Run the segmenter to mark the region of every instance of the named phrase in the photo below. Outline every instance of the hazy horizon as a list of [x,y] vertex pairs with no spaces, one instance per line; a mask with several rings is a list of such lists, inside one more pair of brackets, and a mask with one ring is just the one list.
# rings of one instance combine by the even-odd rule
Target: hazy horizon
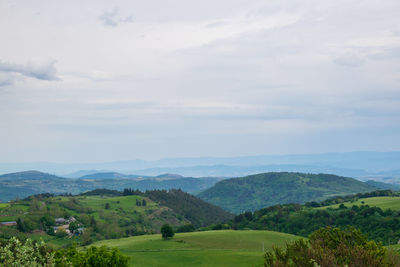
[[382,152],[360,152],[311,154],[264,155],[234,157],[199,157],[177,158],[165,158],[153,161],[137,160],[131,160],[100,162],[29,162],[12,163],[0,162],[0,174],[28,171],[33,170],[65,176],[71,178],[77,178],[89,174],[109,172],[149,176],[155,176],[167,173],[171,173],[189,177],[236,177],[265,172],[283,172],[324,173],[333,174],[361,179],[382,179],[398,183],[400,176],[400,169],[398,164],[400,160],[400,151]]
[[67,164],[90,164],[94,163],[95,164],[107,163],[126,162],[133,161],[154,162],[168,160],[191,159],[226,159],[245,158],[268,157],[275,157],[298,156],[316,156],[321,155],[344,154],[371,153],[400,153],[400,150],[375,151],[371,150],[360,150],[358,151],[343,151],[339,152],[335,151],[331,151],[315,153],[287,153],[261,154],[239,155],[211,156],[204,155],[202,156],[172,157],[152,158],[148,159],[144,158],[118,159],[111,160],[89,161],[54,161],[50,159],[49,160],[27,161],[0,161],[0,162],[5,164],[9,163],[13,164],[28,163],[44,163]]

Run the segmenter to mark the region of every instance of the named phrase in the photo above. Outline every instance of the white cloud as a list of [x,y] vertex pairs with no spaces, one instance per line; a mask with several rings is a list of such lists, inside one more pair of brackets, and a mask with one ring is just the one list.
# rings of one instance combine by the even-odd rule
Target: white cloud
[[53,61],[41,62],[33,61],[25,65],[13,63],[4,62],[0,61],[0,72],[18,73],[24,76],[30,77],[41,80],[46,80],[50,81],[59,80],[57,76],[57,71],[55,67],[56,61],[52,60]]
[[[244,2],[239,0],[205,1],[116,1],[117,9],[110,9],[109,1],[85,2],[70,1],[64,2],[45,1],[42,5],[15,2],[15,7],[0,2],[0,30],[2,34],[0,51],[0,123],[7,129],[0,132],[0,140],[9,140],[0,144],[5,154],[18,161],[18,155],[31,155],[45,160],[51,155],[68,160],[78,154],[83,159],[105,160],[127,155],[133,158],[196,155],[209,155],[252,154],[320,151],[358,148],[375,149],[374,145],[382,142],[365,142],[361,140],[378,140],[377,131],[395,133],[380,149],[400,149],[399,144],[394,142],[400,119],[400,110],[396,108],[400,99],[399,20],[400,2],[395,0],[381,1],[257,1]],[[57,64],[53,61],[27,63],[31,58],[57,58]],[[108,153],[92,153],[93,149],[102,145]],[[327,139],[335,137],[335,132],[341,132],[330,147]],[[38,152],[37,147],[49,145],[47,152]],[[361,132],[366,136],[357,143],[356,135]],[[59,78],[57,83],[41,82]]]
[[133,17],[132,15],[124,17],[120,15],[119,8],[116,7],[110,11],[106,11],[101,15],[99,17],[100,20],[102,21],[104,25],[113,27],[117,27],[119,24],[124,23],[129,23],[133,22]]
[[347,54],[345,54],[338,57],[334,60],[334,62],[340,65],[342,65],[352,67],[357,67],[361,66],[364,62],[364,59],[361,57],[355,54],[351,53]]

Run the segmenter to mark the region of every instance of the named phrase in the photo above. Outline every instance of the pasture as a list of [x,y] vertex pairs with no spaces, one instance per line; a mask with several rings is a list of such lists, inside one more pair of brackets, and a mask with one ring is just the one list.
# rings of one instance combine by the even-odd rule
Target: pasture
[[293,235],[269,231],[245,230],[240,231],[228,230],[222,230],[220,231],[212,231],[185,233],[178,233],[170,240],[162,240],[161,235],[148,235],[109,240],[99,241],[93,245],[106,245],[110,247],[117,247],[126,255],[131,256],[130,263],[134,266],[158,266],[162,267],[173,266],[263,266],[263,249],[268,250],[274,246],[282,246],[286,242],[299,238]]
[[[342,203],[347,207],[350,207],[354,205],[360,206],[361,205],[366,205],[380,207],[378,208],[385,209],[400,210],[400,197],[392,197],[388,196],[390,197],[377,197],[365,198],[361,198],[356,201],[352,202],[346,202]],[[337,204],[333,205],[322,207],[316,208],[318,209],[337,208],[341,205],[340,204]]]

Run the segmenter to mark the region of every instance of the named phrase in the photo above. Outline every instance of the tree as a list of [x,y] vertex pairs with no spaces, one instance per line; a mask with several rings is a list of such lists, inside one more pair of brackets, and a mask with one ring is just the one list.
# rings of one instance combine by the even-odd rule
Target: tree
[[105,209],[110,209],[110,204],[107,202],[105,205]]
[[33,222],[27,218],[20,218],[20,216],[17,220],[17,229],[21,232],[29,232],[36,228]]
[[92,228],[86,228],[83,232],[81,236],[81,241],[82,239],[81,244],[84,245],[88,245],[92,243],[93,241],[91,236],[93,231]]
[[54,220],[49,214],[45,214],[44,216],[40,218],[39,222],[40,224],[40,228],[43,230],[48,230],[46,229],[50,228],[55,225],[55,221]]
[[161,229],[162,238],[165,240],[172,238],[174,236],[174,232],[172,228],[169,224],[164,224]]
[[195,227],[191,224],[187,224],[187,225],[180,226],[177,230],[178,233],[188,232],[192,232],[195,231]]
[[354,228],[350,228],[346,230],[342,230],[338,228],[325,227],[313,232],[309,237],[308,241],[301,239],[286,244],[286,249],[274,247],[272,251],[266,252],[264,258],[264,266],[278,267],[279,266],[299,266],[310,267],[317,266],[324,267],[337,266],[360,267],[367,267],[372,266],[377,267],[396,266],[400,266],[400,258],[389,251],[380,243],[376,243],[373,241],[368,241],[367,237],[358,230]]
[[94,232],[98,232],[97,222],[96,221],[94,217],[95,216],[91,216],[90,221],[90,226],[92,227]]
[[20,218],[18,218],[17,221],[17,229],[21,232],[27,232],[27,231],[24,221]]
[[68,235],[65,229],[61,227],[59,227],[56,232],[55,234],[57,238],[58,237],[61,238],[66,236]]
[[80,228],[81,225],[80,224],[78,221],[74,221],[69,224],[69,228],[68,229],[72,232],[73,232],[79,228]]

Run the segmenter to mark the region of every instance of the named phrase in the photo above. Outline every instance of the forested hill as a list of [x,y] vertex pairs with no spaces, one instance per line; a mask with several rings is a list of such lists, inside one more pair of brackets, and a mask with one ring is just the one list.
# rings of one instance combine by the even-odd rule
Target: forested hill
[[146,191],[145,196],[158,203],[161,205],[169,207],[177,213],[182,215],[188,220],[196,227],[206,226],[212,224],[216,221],[225,221],[230,219],[234,216],[232,214],[219,207],[215,206],[200,199],[194,196],[184,192],[180,190],[173,189],[168,191],[164,190],[158,190]]
[[259,230],[263,229],[288,233],[306,237],[314,231],[327,226],[344,228],[350,226],[360,229],[363,233],[368,234],[369,238],[387,245],[395,243],[400,239],[400,193],[387,190],[380,190],[367,193],[361,193],[340,197],[336,197],[325,200],[321,202],[309,202],[304,205],[296,204],[275,205],[252,212],[246,212],[235,217],[230,223],[231,229],[255,229]]
[[364,192],[369,192],[378,189],[373,186],[354,179],[334,175],[324,174],[314,174],[279,172],[270,172],[238,178],[227,179],[217,183],[212,187],[199,194],[200,198],[234,213],[240,213],[246,211],[252,211],[277,204],[294,203],[304,203],[310,201],[320,201],[333,196]]
[[12,173],[0,175],[0,181],[7,181],[9,182],[19,180],[17,181],[28,180],[44,180],[49,179],[61,181],[61,180],[65,180],[68,178],[64,178],[60,177],[50,174],[37,171],[33,170],[29,170],[31,171],[27,171]]
[[[153,233],[158,233],[163,224],[168,223],[174,228],[187,227],[192,231],[196,228],[205,227],[230,220],[235,217],[221,208],[217,207],[180,190],[160,190],[141,192],[137,190],[126,189],[122,192],[114,190],[98,189],[83,194],[72,196],[73,195],[57,196],[49,193],[34,195],[24,199],[0,205],[0,222],[17,221],[17,227],[0,227],[0,241],[15,236],[25,238],[40,232],[44,240],[52,240],[57,243],[82,242],[86,244],[94,240],[116,238]],[[85,229],[84,234],[74,233],[74,236],[64,234],[60,236],[53,231],[57,218],[71,218],[72,215],[76,221],[73,227],[68,226],[69,230],[81,227]]]

